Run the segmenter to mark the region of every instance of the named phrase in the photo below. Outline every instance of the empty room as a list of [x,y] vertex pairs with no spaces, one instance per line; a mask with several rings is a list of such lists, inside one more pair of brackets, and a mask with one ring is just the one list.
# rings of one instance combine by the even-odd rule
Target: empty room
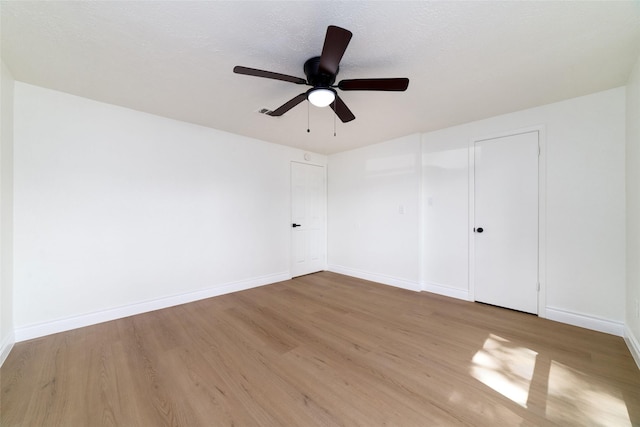
[[0,426],[498,426],[640,426],[640,2],[469,1],[0,1]]

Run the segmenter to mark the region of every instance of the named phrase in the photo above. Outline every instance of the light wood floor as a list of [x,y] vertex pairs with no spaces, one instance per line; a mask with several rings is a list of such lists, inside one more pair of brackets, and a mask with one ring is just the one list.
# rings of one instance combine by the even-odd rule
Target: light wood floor
[[17,344],[1,369],[1,426],[340,426],[557,425],[640,426],[640,373],[621,338],[586,330],[495,307],[393,288],[331,273],[323,272],[268,286],[92,326]]

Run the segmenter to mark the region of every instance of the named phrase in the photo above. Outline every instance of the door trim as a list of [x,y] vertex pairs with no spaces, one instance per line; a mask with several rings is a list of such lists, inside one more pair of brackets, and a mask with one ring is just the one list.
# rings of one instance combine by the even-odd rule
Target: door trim
[[470,137],[468,148],[468,198],[468,258],[469,266],[468,270],[469,296],[469,301],[475,301],[475,239],[472,231],[475,224],[475,144],[487,140],[518,135],[526,133],[538,132],[538,142],[540,150],[538,161],[538,278],[539,282],[538,301],[538,316],[546,319],[546,160],[547,156],[546,137],[546,125],[537,125],[488,135],[481,137]]

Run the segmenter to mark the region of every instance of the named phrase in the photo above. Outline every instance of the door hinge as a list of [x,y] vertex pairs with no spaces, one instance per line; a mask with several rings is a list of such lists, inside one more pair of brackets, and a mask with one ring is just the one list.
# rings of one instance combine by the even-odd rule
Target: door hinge
[[538,281],[537,286],[537,290],[539,293],[540,289],[540,284]]

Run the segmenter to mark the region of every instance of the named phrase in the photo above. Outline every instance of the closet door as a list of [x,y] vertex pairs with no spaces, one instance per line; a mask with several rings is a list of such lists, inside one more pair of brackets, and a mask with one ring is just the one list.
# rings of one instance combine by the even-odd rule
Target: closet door
[[538,131],[477,141],[474,148],[474,220],[474,297],[476,301],[536,314],[538,310],[538,179],[539,139]]

